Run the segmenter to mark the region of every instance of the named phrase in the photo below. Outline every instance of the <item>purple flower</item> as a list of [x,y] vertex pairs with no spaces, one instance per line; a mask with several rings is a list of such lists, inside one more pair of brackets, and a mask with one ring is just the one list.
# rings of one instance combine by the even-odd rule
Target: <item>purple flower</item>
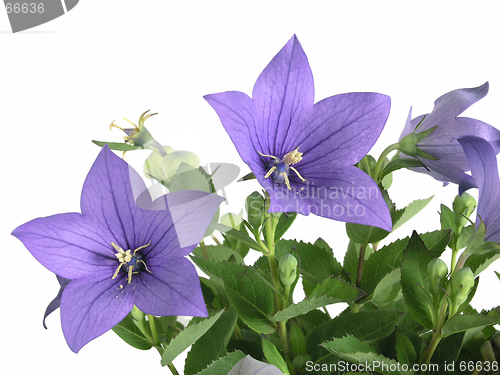
[[105,146],[100,153],[87,176],[82,190],[81,201],[81,213],[66,213],[35,219],[16,228],[12,234],[21,240],[35,258],[47,268],[61,277],[71,280],[64,290],[61,300],[61,313],[62,327],[66,340],[72,351],[77,352],[87,343],[107,331],[125,318],[134,305],[147,314],[162,316],[178,315],[207,316],[207,311],[202,295],[198,276],[192,264],[185,257],[202,237],[222,198],[215,195],[196,191],[183,191],[169,194],[152,201],[144,183],[138,174]]
[[471,170],[470,169],[463,151],[456,139],[469,135],[483,138],[491,142],[496,153],[500,152],[500,131],[488,124],[481,121],[465,117],[457,117],[470,106],[486,96],[488,89],[488,81],[480,87],[454,90],[439,97],[434,103],[433,111],[429,114],[419,116],[411,120],[411,108],[403,131],[399,140],[413,132],[418,134],[437,126],[433,132],[417,144],[417,148],[440,160],[419,159],[428,169],[423,167],[411,168],[416,171],[428,174],[436,179],[445,183],[452,182],[461,185],[461,193],[474,185],[472,178],[463,172]]
[[248,165],[259,182],[267,191],[271,198],[270,212],[298,212],[304,215],[311,213],[337,220],[375,226],[391,231],[392,225],[389,210],[374,180],[353,165],[366,155],[382,131],[390,110],[390,97],[375,93],[350,93],[333,96],[314,104],[314,86],[312,74],[307,58],[297,38],[293,36],[259,76],[253,89],[252,98],[241,92],[233,91],[204,96],[210,105],[215,109],[241,157]]
[[457,139],[462,147],[471,169],[471,173],[475,183],[479,191],[478,198],[476,228],[483,222],[485,227],[484,240],[500,244],[500,186],[498,169],[496,157],[496,153],[492,145],[484,139],[472,136],[468,136]]

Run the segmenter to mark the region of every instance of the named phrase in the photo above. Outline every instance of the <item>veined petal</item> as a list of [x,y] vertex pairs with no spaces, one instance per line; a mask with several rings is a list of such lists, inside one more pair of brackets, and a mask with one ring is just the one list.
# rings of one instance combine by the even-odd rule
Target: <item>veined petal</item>
[[421,131],[424,131],[434,126],[439,125],[448,118],[454,118],[458,116],[473,104],[485,97],[488,92],[489,85],[487,81],[485,84],[475,88],[458,89],[444,94],[435,101],[433,110],[429,116],[424,121],[421,126]]
[[229,135],[242,159],[246,163],[259,162],[259,157],[256,149],[265,154],[271,152],[268,139],[263,144],[256,135],[260,128],[252,100],[246,94],[234,91],[220,93],[207,95],[203,97],[214,109],[218,115],[226,131]]
[[77,213],[66,213],[35,219],[16,228],[11,234],[19,239],[39,262],[54,273],[68,279],[73,279],[86,276],[90,274],[105,272],[116,264],[115,252],[112,247],[109,239],[101,237],[100,230],[92,220]]
[[76,353],[86,344],[104,333],[113,327],[126,317],[131,310],[134,304],[133,299],[133,293],[126,293],[119,286],[123,281],[119,278],[112,280],[111,277],[94,277],[90,278],[72,280],[66,287],[63,294],[61,302],[61,317],[63,333],[70,349]]
[[302,161],[296,165],[302,172],[311,166],[335,164],[336,165],[351,166],[356,163],[367,154],[381,133],[388,117],[390,109],[390,98],[386,95],[374,93],[348,93],[329,97],[315,104],[312,114],[304,122],[296,125],[289,135],[286,141],[287,149],[292,150],[298,146],[300,151],[304,153]]
[[[500,186],[498,168],[495,152],[489,142],[481,138],[470,136],[466,136],[458,140],[462,146],[470,166],[472,175],[479,189],[479,196],[477,208],[477,213],[486,226],[485,240],[500,243]],[[479,218],[476,222],[476,227],[480,224]]]
[[136,234],[142,232],[141,228],[136,228],[137,224],[145,221],[141,211],[134,200],[147,189],[141,177],[127,163],[117,156],[105,145],[97,157],[88,174],[82,190],[81,205],[82,214],[93,219],[102,232],[102,236],[108,238],[109,242],[113,241],[123,249],[133,249],[142,245],[142,240],[136,238]]
[[314,102],[314,86],[312,73],[306,56],[295,34],[266,67],[258,78],[253,89],[252,96],[260,127],[256,134],[261,144],[269,144],[265,152],[280,157],[292,150],[285,147],[285,141],[288,137],[288,132],[304,120],[308,116]]
[[405,123],[405,126],[399,138],[399,141],[407,135],[411,133],[415,130],[415,125],[413,125],[411,117],[412,115],[412,108],[411,106]]
[[392,231],[392,222],[389,210],[380,190],[374,180],[356,167],[350,166],[340,167],[336,166],[334,169],[326,171],[316,170],[309,171],[307,184],[290,180],[290,184],[294,190],[290,191],[285,188],[266,189],[271,196],[271,206],[268,212],[298,212],[304,215],[311,213],[336,220],[379,227],[388,231]]
[[173,258],[166,262],[160,263],[152,262],[147,266],[151,268],[151,273],[141,272],[139,277],[141,282],[137,283],[134,299],[135,305],[142,311],[148,314],[163,316],[176,316],[180,315],[193,316],[208,316],[205,303],[202,295],[201,288],[198,276],[194,267],[187,258]]

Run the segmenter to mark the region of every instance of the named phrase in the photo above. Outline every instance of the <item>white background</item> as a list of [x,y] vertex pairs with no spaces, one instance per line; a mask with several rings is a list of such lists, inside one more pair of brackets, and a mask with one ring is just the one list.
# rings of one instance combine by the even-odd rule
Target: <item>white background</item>
[[[127,125],[122,116],[136,122],[140,114],[147,109],[160,113],[147,122],[148,129],[162,143],[177,149],[194,151],[203,162],[229,162],[241,166],[242,175],[248,172],[213,110],[201,97],[206,94],[237,89],[249,94],[260,72],[293,34],[297,35],[308,57],[315,79],[316,101],[335,94],[354,91],[376,91],[392,96],[392,110],[386,127],[371,153],[377,158],[384,148],[397,140],[411,105],[414,116],[430,112],[437,97],[453,89],[478,86],[489,80],[491,93],[464,113],[500,128],[500,55],[498,51],[499,24],[493,2],[428,1],[408,2],[260,1],[244,2],[192,1],[188,2],[140,1],[81,1],[72,11],[56,20],[19,34],[11,34],[6,13],[0,9],[0,105],[2,180],[1,318],[2,367],[12,373],[37,373],[49,371],[53,374],[132,373],[166,374],[170,370],[160,367],[158,354],[154,351],[143,352],[130,348],[110,331],[87,345],[77,356],[67,347],[61,331],[58,311],[49,317],[47,331],[42,328],[42,317],[46,307],[59,290],[55,277],[40,265],[11,233],[15,227],[34,218],[78,210],[82,183],[99,150],[90,140],[120,141],[123,135],[117,130],[110,132],[108,126],[115,118],[118,125]],[[436,195],[432,203],[413,221],[404,225],[384,242],[408,236],[413,228],[420,232],[437,229],[439,222],[437,211],[441,202],[450,205],[457,186],[443,187],[431,178],[406,171],[395,172],[392,196],[400,208],[414,199]],[[310,216],[297,219],[287,236],[313,242],[320,235],[334,248],[337,259],[342,260],[347,242],[343,223]],[[500,283],[492,273],[500,265],[495,264],[483,275],[474,304],[476,308],[491,308],[499,304],[495,297]],[[239,211],[247,194],[259,188],[256,182],[234,184],[226,189],[229,205],[223,205],[223,211]],[[126,154],[126,160],[140,169],[149,151]],[[183,365],[182,355],[175,363],[180,371]]]

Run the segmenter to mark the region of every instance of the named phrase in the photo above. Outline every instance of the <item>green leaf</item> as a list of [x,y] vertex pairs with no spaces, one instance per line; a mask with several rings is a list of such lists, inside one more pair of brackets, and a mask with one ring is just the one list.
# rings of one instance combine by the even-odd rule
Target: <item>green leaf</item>
[[111,150],[122,151],[130,151],[138,149],[144,149],[144,147],[142,146],[135,146],[130,144],[122,143],[109,142],[92,140],[93,143],[101,147],[102,147],[107,144],[108,146]]
[[404,168],[418,167],[422,167],[423,165],[420,161],[416,159],[404,158],[399,158],[389,162],[383,170],[381,174],[380,179],[384,178],[387,175],[399,169]]
[[[218,261],[227,261],[231,256],[235,258],[236,263],[243,263],[243,258],[239,253],[232,249],[224,246],[214,245],[207,245],[206,247],[209,258]],[[196,247],[193,251],[193,255],[194,255],[203,259],[203,255],[200,247]]]
[[192,324],[177,335],[164,350],[161,361],[161,365],[165,366],[170,363],[180,354],[208,331],[217,320],[221,317],[223,310],[220,311],[220,312],[196,324]]
[[431,330],[433,326],[432,317],[432,313],[430,308],[420,289],[429,290],[429,281],[426,272],[428,264],[433,258],[416,232],[414,231],[404,255],[401,266],[401,280],[402,292],[404,296],[405,303],[409,311],[418,323]]
[[329,362],[327,358],[330,354],[323,348],[319,346],[322,342],[338,337],[342,337],[346,335],[352,335],[363,341],[377,340],[388,336],[402,320],[404,314],[396,311],[373,310],[375,311],[363,311],[353,314],[342,314],[326,322],[309,332],[306,338],[306,343],[308,352],[317,363]]
[[440,218],[441,228],[444,229],[452,229],[452,231],[455,227],[454,220],[455,222],[455,217],[453,211],[449,208],[443,204],[440,205],[441,210],[439,214],[440,214]]
[[170,192],[182,191],[187,190],[196,190],[203,191],[208,193],[212,192],[210,177],[201,167],[198,169],[186,164],[187,163],[181,163],[181,164],[175,175],[170,179],[168,187]]
[[410,366],[417,363],[417,354],[413,345],[411,341],[402,330],[398,329],[396,331],[396,346],[397,356],[398,362],[402,364],[406,364]]
[[442,336],[448,336],[455,333],[465,331],[476,328],[483,328],[490,325],[499,324],[500,322],[500,316],[469,315],[455,315],[445,323],[442,329]]
[[341,268],[340,265],[334,257],[331,249],[327,249],[308,243],[286,240],[282,240],[276,244],[276,252],[285,253],[291,253],[292,247],[295,247],[299,260],[300,272],[306,280],[310,281],[316,284],[321,281],[334,276],[339,276]]
[[128,344],[135,348],[142,350],[149,350],[152,346],[146,339],[141,332],[138,327],[134,324],[134,320],[130,312],[122,321],[112,328],[113,331]]
[[[462,345],[464,334],[464,332],[460,332],[449,336],[441,340],[436,349],[431,359],[430,364],[435,364],[439,365],[439,369],[435,371],[429,371],[425,374],[447,374],[451,373],[454,374],[459,371],[459,364],[455,362],[460,352]],[[444,367],[445,362],[447,366],[447,370]],[[453,371],[450,366],[455,366]]]
[[290,327],[290,336],[291,350],[292,358],[301,355],[306,355],[307,351],[304,333],[302,331],[298,324],[292,321]]
[[220,262],[193,257],[193,261],[204,271],[213,274],[223,280],[226,292],[229,299],[239,316],[249,327],[259,333],[270,334],[275,331],[275,324],[268,319],[273,314],[275,307],[274,290],[270,283],[260,276],[253,267],[238,264],[229,262]]
[[280,217],[275,231],[275,242],[278,242],[286,232],[292,224],[297,216],[297,212],[291,212],[287,213],[283,213]]
[[237,319],[237,315],[234,309],[230,307],[222,315],[210,328],[207,332],[196,341],[193,345],[187,356],[185,364],[185,375],[193,375],[209,366],[214,361],[226,354],[226,346],[233,332]]
[[426,199],[416,200],[410,203],[409,205],[402,209],[396,211],[403,211],[402,215],[399,218],[393,225],[393,231],[394,231],[405,223],[413,217],[419,212],[432,200],[434,196],[432,196]]
[[500,280],[500,274],[496,271],[494,271],[498,279]]
[[477,254],[473,254],[468,257],[463,267],[470,267],[476,277],[478,275],[484,270],[495,261],[500,258],[500,253],[496,251],[492,251],[487,253],[479,255]]
[[380,374],[395,375],[395,374],[402,375],[408,375],[412,374],[411,371],[403,371],[399,363],[394,360],[379,354],[370,346],[356,338],[348,336],[343,338],[332,341],[322,344],[326,349],[341,359],[365,366],[370,366],[370,368],[364,368],[359,370],[375,371]]
[[242,232],[221,224],[215,224],[211,223],[210,226],[214,229],[218,230],[225,235],[232,237],[240,241],[249,247],[260,252],[263,250],[258,243],[246,234]]
[[390,232],[380,228],[360,224],[346,223],[346,231],[349,238],[352,241],[359,244],[366,245],[370,243],[376,243],[380,241],[386,237]]
[[223,357],[221,357],[215,361],[210,365],[200,372],[195,375],[208,375],[221,374],[225,374],[229,373],[234,366],[241,360],[245,357],[244,353],[238,350],[229,353]]
[[289,374],[287,366],[283,358],[278,351],[276,347],[272,344],[270,340],[264,337],[262,339],[262,344],[264,355],[267,361],[272,365],[276,366],[281,371],[285,374]]
[[400,294],[401,288],[401,270],[397,268],[384,276],[380,282],[377,285],[373,293],[373,297],[370,301],[380,307],[388,303],[393,301],[402,295]]
[[348,284],[337,278],[331,278],[319,283],[312,293],[311,297],[305,299],[297,304],[293,304],[277,313],[270,319],[274,321],[281,321],[290,319],[307,313],[312,310],[331,304],[342,302],[351,302],[361,297],[364,293],[359,289],[352,285]]

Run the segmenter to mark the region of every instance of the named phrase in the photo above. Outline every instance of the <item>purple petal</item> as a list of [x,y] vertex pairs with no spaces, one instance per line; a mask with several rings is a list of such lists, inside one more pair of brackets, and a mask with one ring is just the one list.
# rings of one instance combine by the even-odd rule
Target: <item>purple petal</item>
[[43,321],[43,326],[46,330],[48,328],[47,327],[45,323],[46,318],[54,311],[60,307],[62,295],[67,285],[71,280],[63,278],[57,275],[56,276],[58,281],[60,285],[60,288],[57,295],[56,296],[48,305],[44,314]]
[[266,67],[258,78],[253,89],[252,97],[255,105],[255,110],[258,115],[260,130],[257,134],[259,141],[263,146],[267,146],[262,153],[268,153],[275,156],[282,156],[292,150],[285,147],[285,141],[288,137],[288,132],[303,121],[310,113],[314,100],[314,86],[312,73],[306,56],[295,34]]
[[140,209],[135,202],[135,198],[144,193],[147,189],[141,177],[124,161],[113,153],[108,147],[104,146],[90,170],[84,183],[81,199],[81,209],[83,215],[92,218],[97,224],[101,231],[101,237],[109,244],[114,242],[123,249],[134,249],[144,244],[144,238],[135,238],[143,232],[143,225],[136,227],[137,223],[144,223],[144,218]]
[[66,213],[35,219],[16,228],[11,234],[21,240],[34,257],[44,266],[56,274],[68,279],[73,279],[86,276],[90,274],[108,272],[111,268],[115,267],[116,261],[115,253],[107,239],[103,239],[99,234],[101,232],[94,222],[78,213]]
[[356,167],[349,166],[345,167],[337,167],[325,170],[309,170],[307,183],[291,181],[291,186],[298,191],[289,191],[284,187],[267,189],[272,198],[269,212],[298,212],[304,215],[311,213],[336,220],[379,227],[388,231],[392,231],[392,222],[389,210],[380,190],[374,180]]
[[455,118],[472,105],[484,97],[485,97],[488,92],[489,85],[487,81],[485,84],[475,88],[458,89],[444,94],[435,101],[433,110],[430,115],[426,117],[420,128],[420,131],[424,131],[432,127],[440,124],[450,118]]
[[107,276],[103,278],[94,277],[96,278],[72,280],[67,286],[63,294],[61,302],[61,317],[63,333],[70,349],[76,353],[86,344],[104,333],[113,327],[126,317],[134,305],[132,293],[126,293],[119,286],[123,281],[119,278],[113,280]]
[[186,258],[173,258],[166,262],[162,262],[148,261],[148,267],[151,271],[151,273],[143,271],[138,278],[142,281],[137,283],[134,298],[135,305],[142,311],[148,314],[163,316],[176,316],[180,315],[191,316],[208,316],[206,306],[204,301],[198,276],[194,267]]
[[[500,186],[497,162],[494,149],[487,141],[481,138],[471,136],[463,137],[458,140],[462,146],[470,166],[472,175],[479,189],[479,196],[477,209],[477,213],[484,223],[486,228],[485,240],[500,243]],[[476,220],[476,226],[479,225],[480,220]]]
[[229,135],[242,159],[246,163],[259,163],[260,159],[256,151],[257,150],[264,154],[272,152],[267,139],[263,144],[256,135],[260,128],[252,100],[246,94],[234,91],[208,95],[203,97],[214,109],[218,115],[226,131]]
[[406,120],[405,126],[399,138],[399,141],[407,135],[411,133],[415,130],[415,126],[412,123],[411,117],[412,113],[412,108],[411,106]]
[[347,166],[352,166],[365,156],[378,138],[382,131],[390,111],[390,98],[385,95],[374,93],[348,93],[327,98],[314,105],[313,113],[304,121],[291,129],[285,144],[287,152],[292,151],[299,145],[299,151],[304,153],[303,160],[295,166],[301,173],[311,166],[319,164],[327,166],[331,164]]

